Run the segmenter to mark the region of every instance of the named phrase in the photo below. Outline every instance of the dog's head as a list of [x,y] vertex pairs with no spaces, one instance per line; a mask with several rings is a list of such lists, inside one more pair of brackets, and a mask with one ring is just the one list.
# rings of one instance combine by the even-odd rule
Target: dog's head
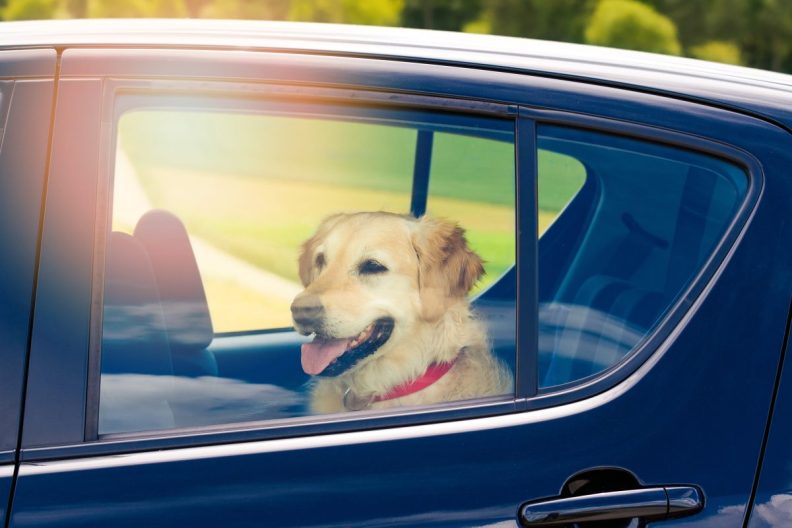
[[305,335],[315,334],[313,341],[302,347],[302,368],[310,375],[336,376],[357,368],[368,361],[393,349],[421,323],[433,323],[440,319],[451,305],[465,300],[468,292],[483,273],[482,259],[468,247],[463,230],[455,224],[426,217],[419,219],[410,216],[379,212],[334,215],[324,220],[311,238],[304,242],[299,259],[299,275],[305,288],[294,300],[291,307],[295,330]]

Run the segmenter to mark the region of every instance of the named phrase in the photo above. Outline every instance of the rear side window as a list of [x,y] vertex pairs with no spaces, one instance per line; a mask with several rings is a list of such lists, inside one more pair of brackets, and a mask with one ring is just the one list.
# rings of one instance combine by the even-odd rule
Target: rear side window
[[538,126],[539,168],[539,204],[552,221],[539,241],[539,387],[559,386],[603,372],[640,346],[678,299],[709,258],[731,222],[748,188],[746,173],[729,162],[687,150],[612,135],[548,125]]
[[[111,222],[105,258],[98,435],[293,418],[313,414],[387,407],[421,389],[410,380],[418,377],[446,382],[447,373],[483,348],[496,382],[469,394],[452,389],[440,402],[512,394],[515,341],[515,298],[513,288],[499,288],[497,298],[489,293],[515,264],[515,206],[514,121],[507,119],[432,111],[280,101],[193,105],[153,100],[118,116]],[[408,350],[410,365],[383,362],[385,373],[373,378],[378,381],[399,372],[388,390],[366,382],[349,382],[359,369],[396,354]],[[426,334],[431,324],[443,331]],[[442,280],[447,270],[455,280]],[[446,326],[463,320],[460,328]],[[468,305],[478,316],[468,316]]]

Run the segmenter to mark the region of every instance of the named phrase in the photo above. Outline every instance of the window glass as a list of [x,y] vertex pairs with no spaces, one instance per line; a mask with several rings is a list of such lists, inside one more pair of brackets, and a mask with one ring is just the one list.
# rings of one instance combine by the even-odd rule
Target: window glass
[[139,111],[126,114],[120,119],[115,182],[113,229],[131,231],[138,219],[149,209],[160,208],[174,213],[187,226],[203,280],[215,332],[291,327],[289,305],[300,289],[295,262],[297,249],[324,217],[336,212],[362,210],[409,212],[415,129],[323,119],[213,112]]
[[550,150],[538,148],[538,225],[540,238],[582,187],[586,179],[586,171],[584,165],[576,158]]
[[[128,111],[118,118],[111,227],[106,248],[102,319],[99,435],[296,417],[313,414],[429,404],[512,393],[515,331],[514,289],[493,299],[492,287],[514,263],[514,121],[423,111],[281,102],[256,105],[249,102],[236,109],[160,107]],[[420,219],[408,216],[412,209],[429,213]],[[497,338],[491,338],[491,321],[497,319]]]
[[545,209],[542,204],[553,204],[552,213],[557,216],[539,241],[539,381],[541,388],[560,385],[592,376],[617,363],[644,341],[706,262],[729,225],[747,189],[746,173],[732,164],[694,152],[611,135],[554,126],[538,126],[540,223]]
[[464,226],[469,241],[484,258],[485,275],[477,285],[477,291],[484,290],[514,264],[516,247],[514,203],[515,189],[515,168],[513,146],[508,142],[450,133],[435,133],[427,211],[434,216],[454,219]]

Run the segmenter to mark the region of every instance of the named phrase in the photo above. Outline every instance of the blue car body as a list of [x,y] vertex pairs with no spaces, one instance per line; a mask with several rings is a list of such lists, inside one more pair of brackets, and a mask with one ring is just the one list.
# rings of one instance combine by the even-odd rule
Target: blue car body
[[[5,23],[0,35],[0,115],[5,115],[0,156],[0,241],[4,249],[0,312],[0,517],[10,527],[87,526],[518,526],[522,504],[559,496],[572,476],[591,471],[599,494],[627,490],[618,478],[633,479],[633,491],[684,486],[700,494],[697,505],[686,512],[649,513],[643,520],[659,526],[792,526],[791,379],[787,353],[792,297],[792,175],[792,79],[783,75],[654,55],[516,39],[392,29],[291,24],[178,21]],[[518,296],[515,394],[506,400],[471,402],[417,413],[408,411],[265,425],[185,429],[156,434],[101,437],[96,431],[96,411],[91,400],[93,273],[98,215],[102,197],[99,166],[112,115],[104,103],[116,91],[184,81],[371,92],[403,106],[449,105],[468,112],[508,116],[516,122],[518,257],[508,285]],[[541,242],[536,238],[536,164],[530,150],[537,126],[572,126],[677,146],[733,161],[749,174],[743,197],[727,229],[663,319],[637,349],[600,374],[552,390],[541,387],[537,338],[542,282]],[[603,497],[603,510],[618,510]]]

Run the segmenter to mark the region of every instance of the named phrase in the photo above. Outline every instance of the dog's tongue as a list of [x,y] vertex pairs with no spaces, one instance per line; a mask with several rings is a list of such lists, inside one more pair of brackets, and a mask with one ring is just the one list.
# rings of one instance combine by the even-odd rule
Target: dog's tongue
[[301,362],[304,372],[310,375],[317,375],[323,371],[333,360],[339,357],[346,351],[348,344],[353,338],[327,339],[316,337],[312,342],[302,344],[301,351]]

